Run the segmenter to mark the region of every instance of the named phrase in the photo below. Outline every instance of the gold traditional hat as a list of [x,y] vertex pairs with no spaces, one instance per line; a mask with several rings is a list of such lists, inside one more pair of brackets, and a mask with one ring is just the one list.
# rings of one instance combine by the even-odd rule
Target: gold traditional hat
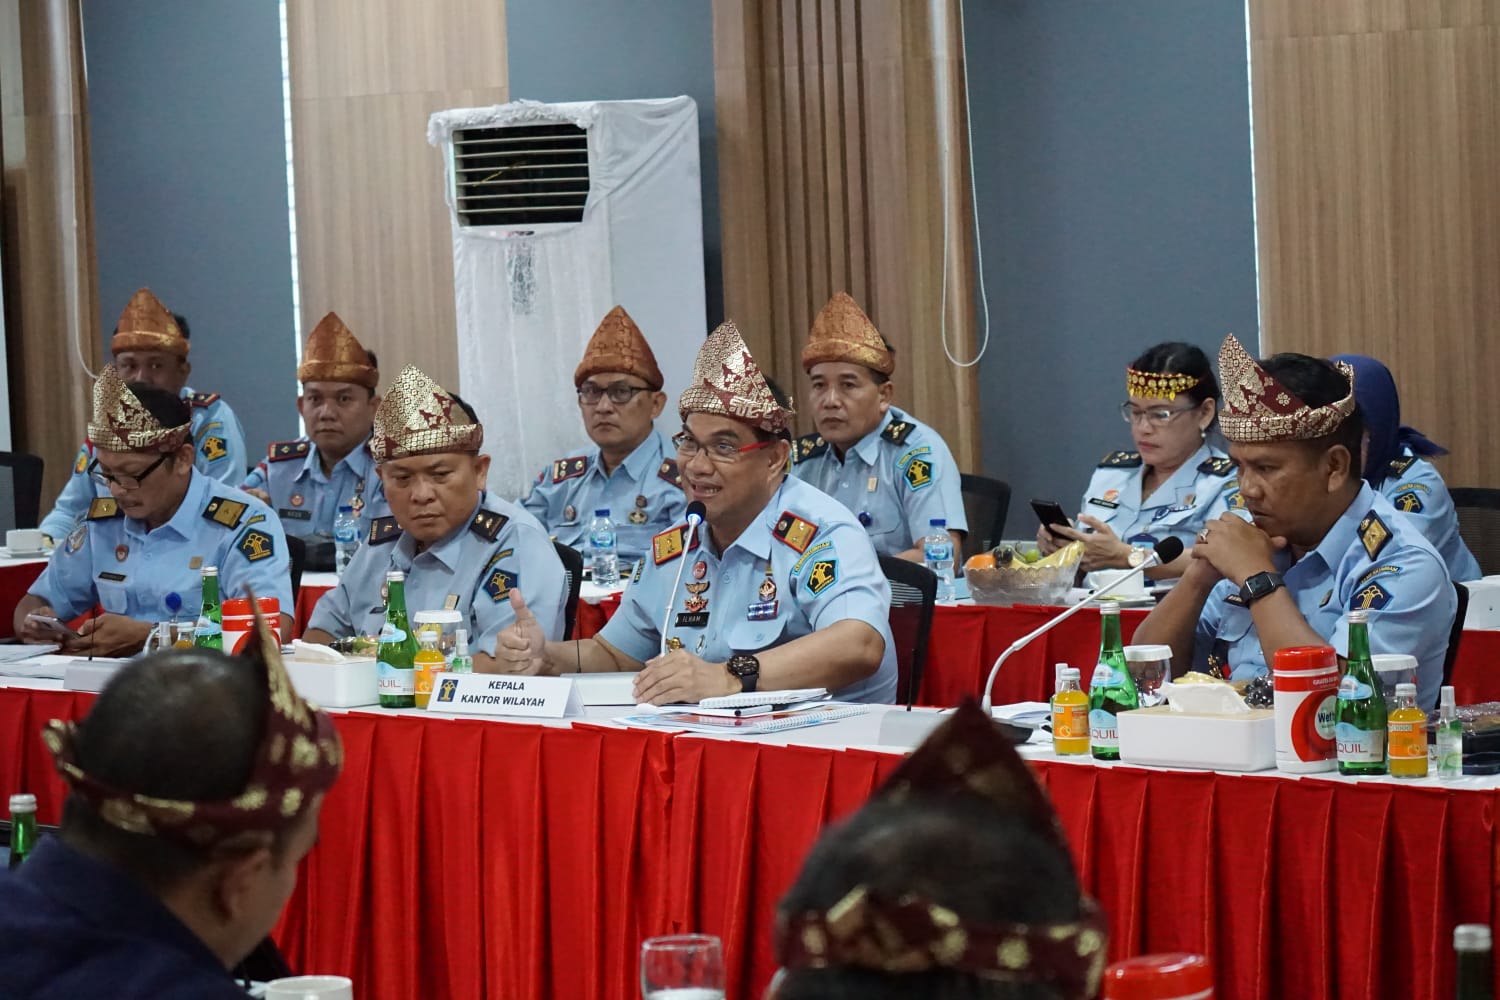
[[644,381],[652,391],[660,391],[664,381],[653,352],[638,326],[622,306],[615,305],[599,324],[589,342],[574,375],[576,388],[591,375],[608,372],[632,374]]
[[378,370],[370,363],[368,352],[335,312],[330,311],[319,322],[308,337],[297,373],[299,382],[323,381],[356,384],[373,390],[377,387],[379,378]]
[[885,375],[893,374],[896,359],[872,322],[851,296],[841,290],[835,294],[817,315],[812,326],[809,341],[801,353],[801,364],[809,373],[814,365],[825,362],[844,362],[860,365]]
[[131,298],[122,312],[111,340],[111,352],[115,354],[125,351],[165,351],[184,358],[189,354],[190,342],[183,335],[173,315],[148,288],[140,288]]
[[778,433],[786,429],[795,413],[790,404],[783,406],[777,401],[763,372],[751,354],[733,321],[727,319],[706,339],[697,356],[689,385],[680,396],[679,412],[684,421],[691,412],[726,416],[769,433]]
[[477,452],[483,443],[483,426],[478,423],[471,423],[466,413],[446,390],[415,366],[407,365],[390,386],[375,413],[369,450],[377,463],[416,455],[447,452]]
[[181,446],[191,432],[191,418],[180,426],[164,427],[130,389],[114,365],[104,367],[94,383],[92,413],[87,426],[87,436],[94,447],[109,451],[146,451],[169,452]]
[[203,802],[162,799],[111,786],[87,773],[78,761],[76,743],[77,725],[72,721],[52,720],[43,731],[43,738],[65,783],[106,823],[126,832],[165,838],[203,848],[226,844],[248,835],[261,839],[291,825],[337,779],[343,764],[343,746],[330,716],[297,693],[281,660],[279,645],[257,608],[255,632],[241,655],[265,680],[266,722],[249,779],[243,791],[233,799]]
[[1323,406],[1311,407],[1265,372],[1231,333],[1223,343],[1219,354],[1220,381],[1223,388],[1224,406],[1219,415],[1220,430],[1230,442],[1253,443],[1317,439],[1334,431],[1355,410],[1354,369],[1343,361],[1334,365],[1348,379],[1349,391],[1344,398]]
[[1199,377],[1179,373],[1147,372],[1127,367],[1127,392],[1129,396],[1152,399],[1174,400],[1177,395],[1191,389],[1201,381]]

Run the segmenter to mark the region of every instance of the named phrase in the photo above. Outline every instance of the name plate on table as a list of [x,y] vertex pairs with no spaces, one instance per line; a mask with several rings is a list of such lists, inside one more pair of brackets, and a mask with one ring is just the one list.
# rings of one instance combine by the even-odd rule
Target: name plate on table
[[512,675],[442,673],[434,677],[432,694],[428,703],[429,712],[560,719],[584,714],[582,701],[573,682],[566,678]]

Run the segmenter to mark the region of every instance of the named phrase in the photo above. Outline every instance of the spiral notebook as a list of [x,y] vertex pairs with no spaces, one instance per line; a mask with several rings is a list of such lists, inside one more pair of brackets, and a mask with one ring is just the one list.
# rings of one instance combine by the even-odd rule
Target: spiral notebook
[[771,713],[741,717],[705,714],[688,709],[631,715],[617,718],[615,722],[631,727],[704,733],[761,735],[817,726],[869,712],[868,705],[819,701],[815,703],[796,705]]

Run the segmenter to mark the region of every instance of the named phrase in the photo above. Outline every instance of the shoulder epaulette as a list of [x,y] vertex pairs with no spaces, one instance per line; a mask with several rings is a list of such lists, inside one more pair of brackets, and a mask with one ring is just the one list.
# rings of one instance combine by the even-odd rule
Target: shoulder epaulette
[[91,503],[86,516],[89,521],[109,519],[124,516],[116,500],[111,497],[96,497]]
[[799,553],[804,553],[818,529],[816,525],[801,518],[789,511],[784,511],[773,529],[773,536]]
[[206,519],[230,529],[234,529],[239,526],[248,507],[244,502],[222,497],[214,496],[203,511],[202,516]]
[[586,471],[588,464],[588,456],[576,456],[557,460],[553,463],[552,478],[553,483],[559,483],[581,475]]
[[[684,550],[683,542],[687,531],[686,524],[673,527],[654,536],[652,540],[652,552],[654,564],[660,565],[681,555]],[[697,549],[701,533],[695,533],[691,549]]]
[[276,442],[269,445],[268,450],[268,461],[275,462],[305,458],[311,447],[310,443],[306,438],[290,441]]
[[896,444],[904,444],[915,428],[915,424],[905,420],[893,420],[881,433],[881,437]]
[[799,438],[794,441],[792,451],[792,463],[797,464],[822,455],[827,449],[827,443],[820,434],[811,434]]
[[1417,459],[1415,456],[1404,456],[1391,460],[1389,467],[1389,474],[1396,477],[1404,475],[1406,471]]
[[476,513],[474,518],[469,527],[471,532],[486,541],[494,541],[509,519],[506,515],[480,508]]
[[1128,468],[1139,467],[1143,462],[1138,452],[1130,451],[1115,451],[1105,455],[1097,465],[1101,468]]
[[1368,557],[1372,562],[1376,560],[1393,536],[1393,532],[1385,525],[1373,508],[1362,519],[1358,528],[1359,539]]
[[681,488],[682,483],[681,472],[678,464],[674,459],[668,458],[663,460],[657,472],[658,477],[672,485]]
[[189,401],[192,406],[201,407],[207,407],[220,400],[222,394],[216,393],[205,393],[195,392],[189,397]]
[[372,520],[366,543],[376,545],[386,543],[400,537],[402,530],[394,516],[387,516]]
[[1208,458],[1197,467],[1197,471],[1202,474],[1218,476],[1226,476],[1232,473],[1235,467],[1233,460],[1226,457]]

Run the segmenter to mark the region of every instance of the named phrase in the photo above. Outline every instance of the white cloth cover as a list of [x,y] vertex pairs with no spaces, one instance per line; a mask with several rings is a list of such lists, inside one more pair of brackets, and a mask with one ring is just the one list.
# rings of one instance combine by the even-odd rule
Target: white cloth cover
[[[579,454],[587,444],[571,376],[596,325],[615,304],[623,305],[642,329],[658,359],[671,400],[660,421],[669,434],[676,428],[676,403],[706,331],[697,109],[691,97],[669,99],[555,104],[522,101],[486,108],[454,109],[430,116],[428,142],[441,148],[449,165],[446,194],[453,225],[460,393],[476,408],[486,427],[486,449],[493,457],[489,487],[509,499],[526,495],[538,470],[555,458]],[[455,129],[568,122],[587,130],[590,188],[581,223],[536,225],[524,230],[507,227],[462,228],[455,210],[451,142]]]

